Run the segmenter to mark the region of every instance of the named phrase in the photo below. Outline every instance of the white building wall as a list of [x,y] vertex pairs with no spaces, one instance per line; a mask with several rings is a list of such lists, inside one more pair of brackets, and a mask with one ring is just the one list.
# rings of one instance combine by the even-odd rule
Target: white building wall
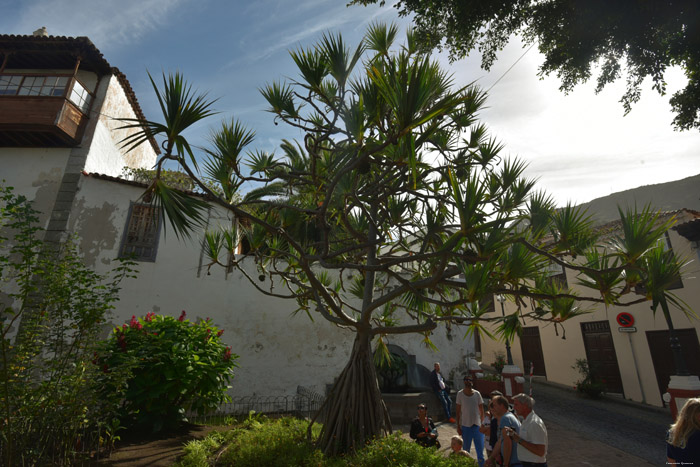
[[71,149],[67,148],[14,148],[0,147],[0,182],[6,185],[14,187],[15,193],[22,195],[34,202],[34,208],[41,212],[42,225],[44,226],[53,208],[56,196]]
[[134,129],[127,130],[118,128],[126,124],[115,118],[133,118],[137,117],[117,77],[110,74],[102,79],[109,80],[105,97],[100,110],[94,108],[90,118],[97,118],[94,135],[87,158],[84,170],[90,173],[100,173],[113,176],[120,176],[124,167],[143,168],[153,168],[157,155],[148,141],[128,153],[119,142],[129,135],[135,133]]
[[[223,268],[215,266],[208,275],[206,267],[200,267],[201,253],[198,234],[189,240],[178,240],[173,231],[166,225],[160,237],[156,262],[140,262],[138,278],[124,283],[112,325],[122,324],[134,315],[142,316],[150,311],[177,316],[185,309],[190,319],[211,317],[216,324],[224,329],[223,340],[241,357],[232,388],[232,395],[286,395],[295,393],[298,384],[322,393],[340,372],[349,357],[354,337],[352,332],[338,328],[316,314],[312,323],[304,313],[293,316],[295,301],[268,297],[254,289],[239,270],[227,274]],[[81,247],[86,263],[102,271],[107,270],[118,253],[129,210],[129,201],[137,199],[142,194],[143,188],[83,176],[68,228],[79,234]],[[445,374],[462,363],[466,355],[473,351],[471,341],[464,340],[464,328],[453,329],[449,337],[445,327],[438,327],[431,337],[440,350],[437,354],[424,346],[422,335],[405,335],[390,337],[389,342],[398,345],[417,357],[417,362],[431,369],[433,361],[441,361]]]

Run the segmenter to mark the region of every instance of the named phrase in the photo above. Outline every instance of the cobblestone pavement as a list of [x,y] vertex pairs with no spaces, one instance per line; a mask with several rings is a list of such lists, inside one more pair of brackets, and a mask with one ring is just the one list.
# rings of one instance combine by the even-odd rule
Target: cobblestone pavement
[[[661,466],[666,464],[664,437],[671,420],[669,413],[665,410],[614,400],[611,396],[597,401],[578,396],[576,392],[536,382],[532,392],[536,400],[535,410],[543,419],[548,429],[549,443],[548,463],[549,467],[568,466],[627,467]],[[437,423],[442,449],[446,455],[449,451],[449,440],[456,432],[456,426],[445,422]],[[410,425],[394,427],[408,434]],[[470,454],[476,458],[473,446]]]

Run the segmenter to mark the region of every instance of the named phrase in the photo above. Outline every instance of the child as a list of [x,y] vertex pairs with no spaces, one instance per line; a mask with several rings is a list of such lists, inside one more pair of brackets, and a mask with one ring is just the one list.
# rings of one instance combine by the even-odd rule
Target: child
[[452,451],[449,456],[458,456],[471,457],[466,450],[462,449],[463,445],[463,440],[461,436],[454,435],[451,439],[451,447]]

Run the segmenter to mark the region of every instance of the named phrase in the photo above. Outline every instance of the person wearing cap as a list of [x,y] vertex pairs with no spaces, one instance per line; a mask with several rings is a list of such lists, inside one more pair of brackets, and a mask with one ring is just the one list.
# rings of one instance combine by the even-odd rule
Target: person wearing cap
[[547,467],[546,458],[548,443],[548,437],[545,425],[540,417],[533,411],[534,399],[526,394],[521,393],[513,397],[513,406],[517,415],[523,418],[519,433],[513,433],[513,442],[519,446],[518,453],[518,457],[524,467]]
[[427,414],[427,406],[422,403],[418,405],[418,415],[412,422],[409,435],[418,444],[424,447],[435,447],[439,448],[440,444],[438,440],[438,432],[432,419]]
[[464,388],[458,392],[456,400],[457,429],[457,433],[463,437],[463,449],[469,453],[473,440],[475,448],[479,467],[484,466],[484,435],[479,431],[484,419],[483,399],[479,391],[473,389],[473,380],[469,375],[465,375],[463,379],[464,383]]

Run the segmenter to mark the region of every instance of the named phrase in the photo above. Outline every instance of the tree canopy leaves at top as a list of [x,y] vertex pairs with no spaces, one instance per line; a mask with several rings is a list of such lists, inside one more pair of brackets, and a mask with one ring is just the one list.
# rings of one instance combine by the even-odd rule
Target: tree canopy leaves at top
[[[431,334],[441,322],[464,326],[466,332],[487,333],[484,323],[494,323],[498,333],[509,338],[521,331],[523,319],[561,323],[584,312],[580,302],[629,305],[651,299],[633,295],[636,285],[646,280],[645,253],[638,245],[654,245],[670,224],[658,225],[657,215],[623,217],[622,224],[638,222],[627,229],[634,234],[632,243],[621,239],[614,250],[598,238],[586,213],[570,205],[556,211],[550,197],[534,189],[535,182],[523,176],[524,163],[501,155],[503,145],[492,138],[477,117],[487,97],[477,86],[455,87],[451,76],[426,54],[417,50],[415,38],[409,33],[404,45],[396,45],[397,27],[374,24],[360,44],[352,47],[338,34],[326,33],[316,45],[290,52],[300,75],[290,82],[274,82],[260,88],[276,121],[298,130],[302,141],[282,141],[280,154],[250,149],[254,134],[237,121],[226,121],[214,134],[201,170],[191,164],[183,135],[142,121],[143,132],[181,142],[162,144],[167,149],[158,162],[175,161],[217,205],[236,216],[232,227],[206,233],[204,246],[211,265],[237,268],[260,293],[294,301],[298,312],[321,318],[353,332],[355,339],[350,358],[325,402],[327,415],[318,443],[327,455],[352,451],[392,429],[377,383],[373,354],[388,357],[387,339],[392,335],[414,333],[432,348]],[[184,192],[175,202],[161,180],[148,187],[156,203],[169,214],[176,231],[189,231],[201,206]],[[517,311],[502,318],[483,305],[497,293],[515,302]],[[581,279],[577,292],[547,278],[552,264]],[[172,96],[189,89],[181,79],[163,79]],[[201,178],[213,180],[221,189],[214,193]],[[236,198],[242,187],[254,183],[256,188]],[[180,112],[177,106],[163,105],[164,112]],[[675,264],[678,258],[670,254],[660,259]],[[235,254],[240,243],[246,246],[244,255]],[[164,121],[177,121],[174,115],[164,115]]]
[[[501,50],[514,34],[519,34],[527,44],[536,44],[545,58],[540,68],[540,76],[555,73],[561,80],[560,90],[567,92],[591,78],[593,68],[600,64],[596,92],[625,74],[627,89],[621,100],[626,113],[640,99],[642,81],[650,77],[655,90],[662,94],[666,91],[665,75],[669,67],[676,65],[682,69],[688,81],[685,87],[673,95],[670,102],[675,115],[673,124],[676,129],[685,130],[700,127],[700,3],[696,0],[625,0],[617,1],[595,0],[514,0],[492,1],[468,0],[399,0],[395,5],[401,15],[412,15],[419,43],[428,48],[447,48],[452,59],[463,58],[476,48],[482,53],[482,67],[488,70]],[[353,0],[354,4],[373,4],[379,0]]]

